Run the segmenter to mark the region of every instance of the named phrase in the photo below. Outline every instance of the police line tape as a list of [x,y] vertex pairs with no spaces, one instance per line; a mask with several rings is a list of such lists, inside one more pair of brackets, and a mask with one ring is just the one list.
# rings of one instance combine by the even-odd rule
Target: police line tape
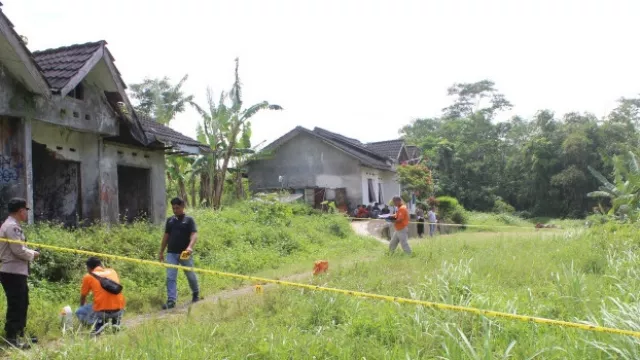
[[[522,226],[500,225],[493,225],[471,224],[440,223],[438,222],[434,223],[430,223],[425,220],[424,222],[413,221],[407,222],[410,224],[421,224],[426,225],[433,224],[438,226],[459,227],[495,228],[525,229],[532,230],[560,230],[563,228],[557,227],[544,227],[538,228],[534,225],[530,226]],[[393,222],[386,219],[372,218],[345,217],[349,220],[356,221],[367,221],[384,222],[392,224]]]
[[[594,325],[522,315],[448,304],[384,295],[306,284],[258,277],[225,272],[207,269],[162,263],[157,261],[137,259],[118,255],[107,254],[83,250],[67,248],[51,245],[28,242],[28,244],[34,247],[51,250],[78,254],[142,264],[178,269],[219,276],[251,281],[255,283],[269,283],[318,291],[343,294],[350,296],[374,299],[403,304],[410,304],[442,310],[453,311],[526,322],[564,327],[596,332],[630,336],[640,339],[640,332]],[[25,245],[24,241],[0,238],[0,242],[11,243]]]

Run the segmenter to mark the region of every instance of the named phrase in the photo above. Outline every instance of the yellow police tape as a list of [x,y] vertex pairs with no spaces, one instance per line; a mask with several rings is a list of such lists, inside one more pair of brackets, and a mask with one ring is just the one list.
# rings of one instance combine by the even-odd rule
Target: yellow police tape
[[[558,227],[536,228],[534,225],[530,226],[523,226],[501,225],[493,225],[471,224],[465,224],[443,223],[434,223],[439,226],[458,227],[468,227],[491,228],[505,228],[516,229],[539,230],[562,230]],[[393,223],[384,219],[363,218],[351,217],[345,217],[349,220],[356,221],[365,221],[386,222]],[[420,224],[427,225],[429,224],[425,219],[425,222],[410,221],[409,224]]]
[[[251,281],[258,283],[269,283],[318,291],[337,293],[352,296],[381,300],[403,304],[412,304],[436,309],[461,312],[520,321],[558,326],[589,331],[631,336],[640,339],[640,332],[564,321],[515,314],[447,304],[383,295],[320,286],[258,277],[218,271],[206,269],[161,263],[156,261],[138,259],[121,256],[55,246],[30,242],[29,245],[38,248],[98,257],[169,268],[173,268]],[[26,244],[21,241],[0,238],[1,242],[20,244]]]

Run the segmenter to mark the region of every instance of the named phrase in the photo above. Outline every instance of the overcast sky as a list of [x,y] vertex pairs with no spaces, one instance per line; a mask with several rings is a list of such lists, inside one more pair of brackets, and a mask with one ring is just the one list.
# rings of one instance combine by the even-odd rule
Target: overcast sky
[[[640,92],[640,53],[637,42],[640,1],[594,0],[440,0],[436,1],[276,0],[180,1],[150,0],[2,0],[4,13],[11,19],[19,33],[28,37],[30,49],[36,50],[104,39],[116,60],[116,64],[128,84],[138,82],[147,77],[168,76],[177,82],[185,73],[190,76],[185,88],[204,106],[206,86],[211,86],[216,95],[230,87],[233,79],[233,59],[239,55],[246,104],[265,100],[282,105],[286,111],[255,116],[253,143],[273,140],[297,125],[308,127],[320,126],[366,142],[397,138],[399,127],[418,117],[437,116],[450,101],[445,90],[453,83],[491,79],[515,106],[514,113],[530,117],[537,109],[548,108],[561,114],[571,111],[590,111],[600,117],[610,110],[620,96],[633,96]],[[188,110],[170,125],[188,135],[194,136],[198,115]]]

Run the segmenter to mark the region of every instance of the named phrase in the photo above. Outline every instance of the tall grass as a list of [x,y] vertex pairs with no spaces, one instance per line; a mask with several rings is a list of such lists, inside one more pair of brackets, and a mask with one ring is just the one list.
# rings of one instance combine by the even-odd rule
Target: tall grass
[[[33,358],[106,359],[207,359],[230,358],[289,359],[399,359],[584,359],[639,359],[640,341],[635,338],[491,318],[312,291],[281,288],[267,291],[264,295],[253,295],[195,307],[191,313],[179,318],[149,322],[123,334],[104,337],[97,342],[73,341],[61,349],[34,353]],[[420,242],[414,246],[414,256],[380,256],[374,261],[331,269],[331,273],[314,280],[322,285],[558,319],[640,330],[640,315],[638,263],[639,231],[631,227],[613,225],[587,230],[582,229],[559,233],[503,234],[463,233]]]
[[[352,233],[348,221],[338,216],[320,214],[298,205],[242,203],[219,212],[208,210],[195,210],[190,212],[197,222],[199,239],[194,252],[195,266],[237,273],[278,276],[297,271],[310,271],[313,267],[313,260],[328,257],[335,259],[367,252],[375,248],[375,241],[355,237]],[[49,338],[60,336],[59,310],[66,305],[77,306],[81,278],[86,271],[84,256],[43,250],[40,258],[33,263],[29,280],[31,288],[28,333]],[[72,231],[49,225],[30,226],[25,230],[30,242],[40,243],[149,260],[156,260],[164,227],[139,222],[129,226],[98,226]],[[127,314],[133,314],[158,310],[166,298],[165,283],[165,269],[127,262],[106,260],[106,265],[118,270],[127,300]],[[199,274],[202,295],[207,296],[221,289],[239,286],[240,281]],[[186,280],[180,274],[178,281],[180,301],[190,301],[190,294]],[[4,305],[0,309],[0,329],[4,321]],[[4,295],[0,290],[0,305],[5,303]]]

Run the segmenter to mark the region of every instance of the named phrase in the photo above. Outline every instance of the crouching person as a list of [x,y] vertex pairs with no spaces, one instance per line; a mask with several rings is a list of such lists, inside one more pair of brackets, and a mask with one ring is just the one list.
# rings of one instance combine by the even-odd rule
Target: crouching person
[[[77,317],[84,325],[93,325],[92,335],[97,335],[101,333],[109,323],[119,326],[121,318],[124,312],[125,302],[118,275],[115,270],[108,268],[104,268],[99,258],[95,257],[90,257],[86,263],[88,274],[84,275],[82,282],[80,303],[80,307],[76,312]],[[87,303],[86,300],[89,293],[93,293],[93,303]]]

